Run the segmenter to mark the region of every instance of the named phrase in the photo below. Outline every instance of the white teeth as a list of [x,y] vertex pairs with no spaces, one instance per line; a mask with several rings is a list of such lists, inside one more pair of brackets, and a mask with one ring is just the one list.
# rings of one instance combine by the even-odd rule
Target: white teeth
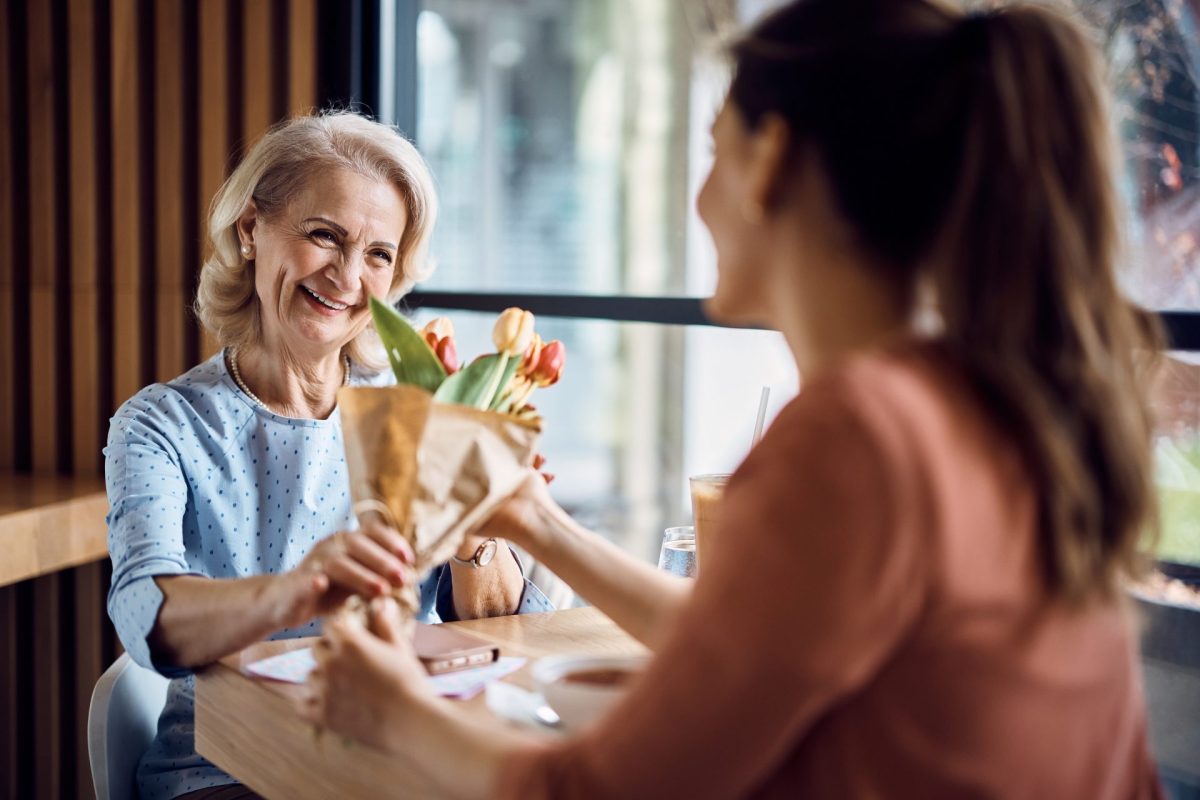
[[302,288],[322,304],[331,309],[339,311],[348,308],[347,304],[338,303],[327,298],[306,286],[301,285]]

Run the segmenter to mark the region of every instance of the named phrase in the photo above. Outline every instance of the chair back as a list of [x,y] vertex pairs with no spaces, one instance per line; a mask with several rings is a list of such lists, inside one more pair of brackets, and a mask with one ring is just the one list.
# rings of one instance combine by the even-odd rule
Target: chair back
[[169,681],[157,673],[139,666],[125,652],[104,673],[95,686],[90,704],[88,722],[88,752],[94,787],[98,800],[125,800],[137,797],[135,774],[139,760],[154,738],[159,716],[165,704]]

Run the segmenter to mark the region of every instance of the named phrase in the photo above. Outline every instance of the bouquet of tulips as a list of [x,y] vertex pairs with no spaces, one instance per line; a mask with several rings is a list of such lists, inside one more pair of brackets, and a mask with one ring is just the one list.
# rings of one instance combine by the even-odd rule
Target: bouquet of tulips
[[[501,314],[493,329],[495,350],[460,368],[452,324],[440,317],[418,331],[388,304],[371,299],[371,312],[398,384],[386,387],[349,387],[339,390],[339,403],[354,512],[362,520],[374,513],[401,532],[413,547],[419,575],[444,562],[461,544],[463,537],[519,486],[533,463],[542,418],[528,402],[533,390],[557,383],[565,361],[565,348],[559,340],[544,343],[534,330],[534,316],[528,311],[512,307]],[[397,597],[402,607],[416,613],[417,599],[415,585]]]

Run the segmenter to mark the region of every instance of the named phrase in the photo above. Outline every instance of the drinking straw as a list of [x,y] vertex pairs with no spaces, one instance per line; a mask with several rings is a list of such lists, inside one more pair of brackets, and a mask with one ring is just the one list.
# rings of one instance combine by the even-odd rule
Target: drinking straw
[[770,390],[769,386],[764,385],[762,388],[758,410],[757,418],[753,435],[752,445],[757,445],[762,437]]

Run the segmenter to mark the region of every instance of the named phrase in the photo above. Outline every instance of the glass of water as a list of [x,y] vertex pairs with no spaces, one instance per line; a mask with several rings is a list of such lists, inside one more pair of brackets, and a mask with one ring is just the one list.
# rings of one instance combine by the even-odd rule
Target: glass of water
[[696,576],[696,540],[694,526],[681,526],[665,529],[658,567],[670,573],[689,578]]

